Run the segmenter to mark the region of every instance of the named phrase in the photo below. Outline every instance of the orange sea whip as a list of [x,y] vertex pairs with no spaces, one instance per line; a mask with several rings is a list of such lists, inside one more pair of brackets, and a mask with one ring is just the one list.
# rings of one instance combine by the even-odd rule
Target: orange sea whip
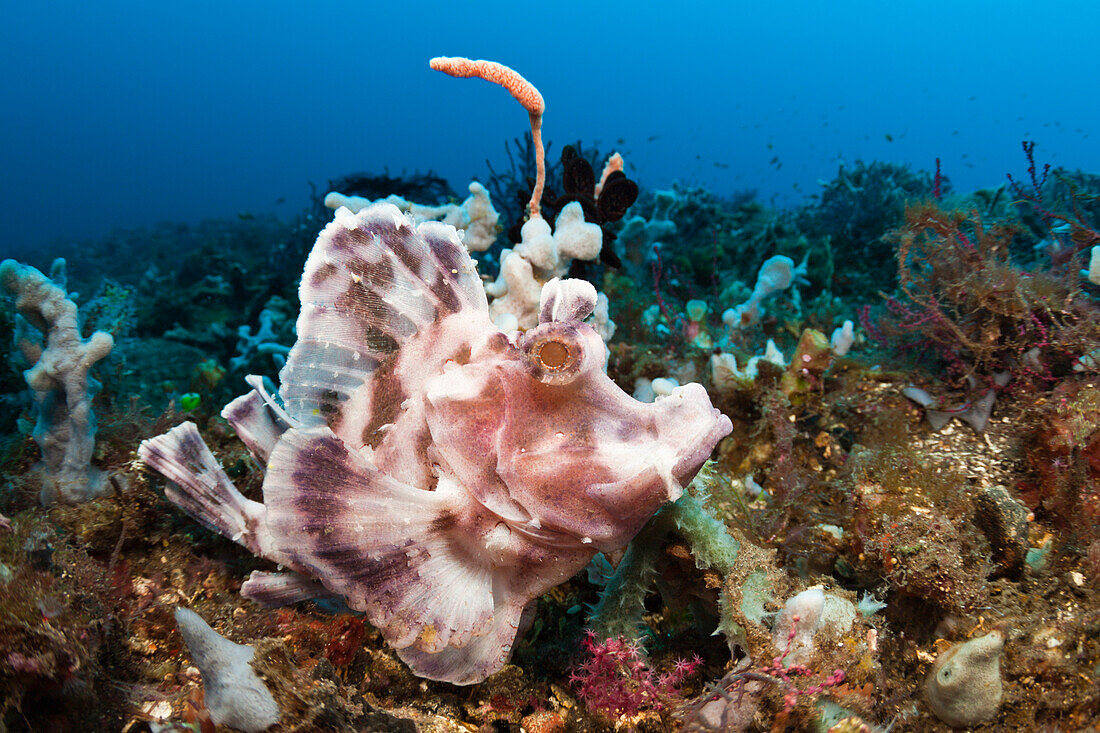
[[473,60],[462,57],[437,57],[430,60],[431,68],[448,74],[455,77],[478,77],[504,87],[528,111],[529,115],[536,160],[536,182],[530,201],[529,208],[531,217],[540,217],[540,201],[545,181],[545,168],[544,151],[541,135],[541,121],[545,108],[544,99],[537,89],[521,75],[509,67],[499,63],[485,60]]

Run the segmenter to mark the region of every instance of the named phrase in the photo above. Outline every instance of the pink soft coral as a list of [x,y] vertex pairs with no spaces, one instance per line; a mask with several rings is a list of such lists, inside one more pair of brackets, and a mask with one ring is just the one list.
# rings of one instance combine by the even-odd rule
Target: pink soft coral
[[671,672],[658,675],[643,660],[638,642],[621,638],[599,641],[594,631],[589,630],[581,644],[591,657],[573,671],[570,678],[580,697],[590,709],[617,715],[630,715],[649,710],[662,711],[680,698],[680,684],[703,664],[696,654],[689,660],[680,658]]

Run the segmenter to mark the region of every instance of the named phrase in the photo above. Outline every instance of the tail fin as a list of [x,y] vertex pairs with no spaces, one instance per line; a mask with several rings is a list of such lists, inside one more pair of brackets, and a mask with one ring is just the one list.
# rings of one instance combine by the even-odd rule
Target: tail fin
[[142,461],[178,486],[165,488],[166,497],[202,524],[237,542],[257,555],[261,555],[259,533],[263,523],[264,505],[246,498],[238,491],[204,442],[194,423],[185,422],[166,433],[141,443],[138,453]]

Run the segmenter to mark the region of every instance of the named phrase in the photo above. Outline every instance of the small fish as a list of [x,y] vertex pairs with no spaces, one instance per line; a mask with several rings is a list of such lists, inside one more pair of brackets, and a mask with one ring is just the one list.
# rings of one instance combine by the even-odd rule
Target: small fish
[[713,407],[702,385],[686,384],[652,405],[639,402],[618,388],[604,372],[606,346],[584,319],[596,305],[596,291],[587,281],[553,279],[542,291],[538,326],[523,333],[503,334],[489,319],[486,296],[474,264],[453,227],[432,221],[415,226],[392,204],[378,203],[355,214],[341,208],[319,237],[302,275],[298,338],[281,373],[278,397],[269,394],[259,376],[246,378],[253,390],[230,403],[222,413],[265,472],[262,504],[239,493],[190,421],[140,445],[143,462],[172,481],[165,495],[204,524],[293,572],[251,574],[241,594],[268,606],[333,595],[364,614],[417,675],[464,685],[480,681],[504,666],[535,599],[581,570],[596,552],[621,550],[663,503],[677,498],[722,437],[731,432],[731,421]]

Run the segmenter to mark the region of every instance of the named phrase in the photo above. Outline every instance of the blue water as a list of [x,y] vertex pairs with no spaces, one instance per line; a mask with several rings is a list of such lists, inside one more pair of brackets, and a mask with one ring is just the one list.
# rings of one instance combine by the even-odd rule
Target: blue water
[[548,103],[544,133],[559,146],[577,139],[624,151],[631,176],[648,188],[662,188],[674,181],[705,184],[720,194],[750,188],[779,203],[796,203],[834,175],[841,161],[882,159],[931,169],[937,156],[958,189],[1003,183],[1006,172],[1024,173],[1021,139],[1037,139],[1042,161],[1100,171],[1100,145],[1088,134],[1100,111],[1095,43],[1100,5],[1085,2],[539,3],[536,15],[517,2],[443,3],[291,2],[3,2],[0,7],[0,209],[4,216],[0,255],[59,239],[97,238],[112,228],[274,211],[289,216],[305,205],[310,186],[352,171],[435,170],[461,191],[471,177],[486,175],[485,158],[503,163],[503,143],[527,129],[526,115],[504,91],[477,80],[457,80],[429,70],[427,61],[437,54],[496,59],[517,68],[540,88]]

